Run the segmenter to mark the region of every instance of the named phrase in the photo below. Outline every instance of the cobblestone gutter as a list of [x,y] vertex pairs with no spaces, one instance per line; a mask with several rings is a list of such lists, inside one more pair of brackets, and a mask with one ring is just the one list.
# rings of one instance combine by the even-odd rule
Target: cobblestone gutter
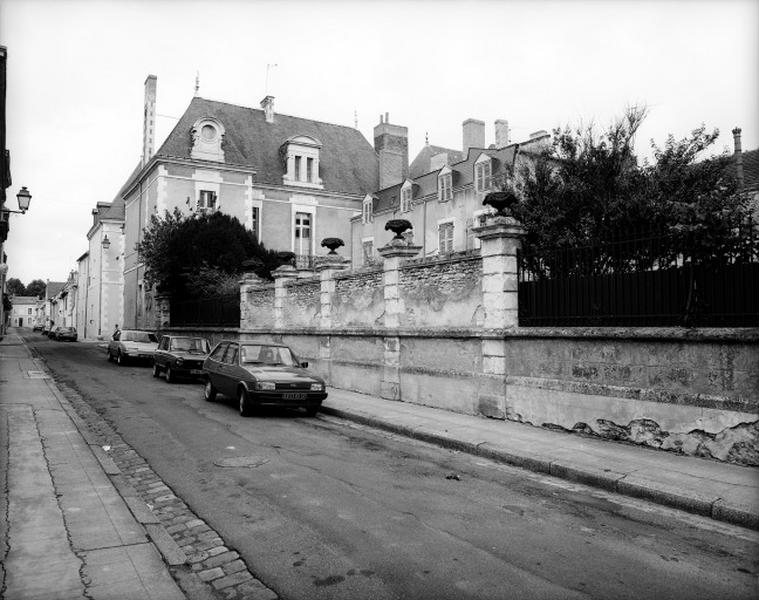
[[227,546],[219,534],[193,512],[160,478],[137,452],[129,446],[106,420],[102,417],[74,390],[56,378],[56,384],[71,407],[70,416],[102,465],[104,469],[138,521],[145,527],[151,539],[161,552],[179,586],[190,599],[259,600],[278,600],[277,594],[267,587],[252,574],[243,560],[234,549]]

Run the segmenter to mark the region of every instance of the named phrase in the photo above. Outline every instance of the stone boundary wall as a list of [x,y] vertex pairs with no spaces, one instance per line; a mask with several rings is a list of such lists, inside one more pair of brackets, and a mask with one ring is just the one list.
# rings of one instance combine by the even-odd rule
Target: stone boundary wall
[[[520,328],[518,322],[516,255],[521,230],[512,219],[497,217],[474,229],[481,241],[480,253],[429,260],[409,260],[419,249],[396,243],[379,249],[384,259],[381,269],[346,272],[338,261],[324,266],[317,277],[292,283],[296,275],[284,268],[272,284],[241,282],[242,317],[240,330],[220,332],[226,338],[263,339],[286,343],[332,386],[406,402],[592,435],[759,467],[759,329],[599,328]],[[314,309],[318,281],[319,310]],[[206,336],[213,339],[220,334],[215,330]],[[267,314],[263,302],[272,302]]]

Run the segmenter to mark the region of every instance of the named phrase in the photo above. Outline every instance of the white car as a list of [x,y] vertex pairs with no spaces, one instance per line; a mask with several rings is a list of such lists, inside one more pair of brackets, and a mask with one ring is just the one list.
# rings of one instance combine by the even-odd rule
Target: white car
[[154,333],[138,330],[123,330],[115,332],[109,344],[107,351],[107,357],[109,361],[115,360],[118,365],[123,365],[128,361],[139,361],[152,362],[154,354],[157,348],[158,342]]

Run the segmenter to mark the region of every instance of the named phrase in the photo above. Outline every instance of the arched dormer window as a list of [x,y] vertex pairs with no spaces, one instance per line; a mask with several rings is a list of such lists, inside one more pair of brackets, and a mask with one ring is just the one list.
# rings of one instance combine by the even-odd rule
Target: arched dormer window
[[413,189],[414,185],[411,181],[407,179],[401,187],[400,194],[400,212],[410,212],[413,207]]
[[283,184],[310,188],[323,189],[322,180],[320,176],[320,150],[322,145],[320,141],[309,136],[298,135],[290,138],[283,144],[286,171],[283,177]]
[[478,192],[483,192],[490,191],[492,185],[493,163],[492,158],[483,152],[474,163],[474,174],[475,190]]
[[196,159],[224,162],[225,158],[222,143],[225,133],[225,129],[221,122],[212,117],[204,117],[195,122],[191,130],[192,141],[191,158]]
[[373,206],[374,198],[370,195],[366,195],[363,201],[362,208],[362,223],[366,224],[373,222]]

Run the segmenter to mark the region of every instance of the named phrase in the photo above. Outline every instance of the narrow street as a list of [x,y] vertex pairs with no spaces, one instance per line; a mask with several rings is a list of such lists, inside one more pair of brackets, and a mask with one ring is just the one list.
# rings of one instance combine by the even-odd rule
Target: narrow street
[[107,361],[103,348],[91,343],[61,343],[31,333],[25,339],[61,383],[76,390],[123,438],[192,510],[221,534],[227,546],[239,552],[253,574],[284,599],[431,598],[756,598],[759,572],[759,533],[543,476],[324,416],[312,420],[297,412],[273,411],[242,420],[233,400],[205,403],[199,382],[171,384],[152,377],[148,365],[117,366]]

